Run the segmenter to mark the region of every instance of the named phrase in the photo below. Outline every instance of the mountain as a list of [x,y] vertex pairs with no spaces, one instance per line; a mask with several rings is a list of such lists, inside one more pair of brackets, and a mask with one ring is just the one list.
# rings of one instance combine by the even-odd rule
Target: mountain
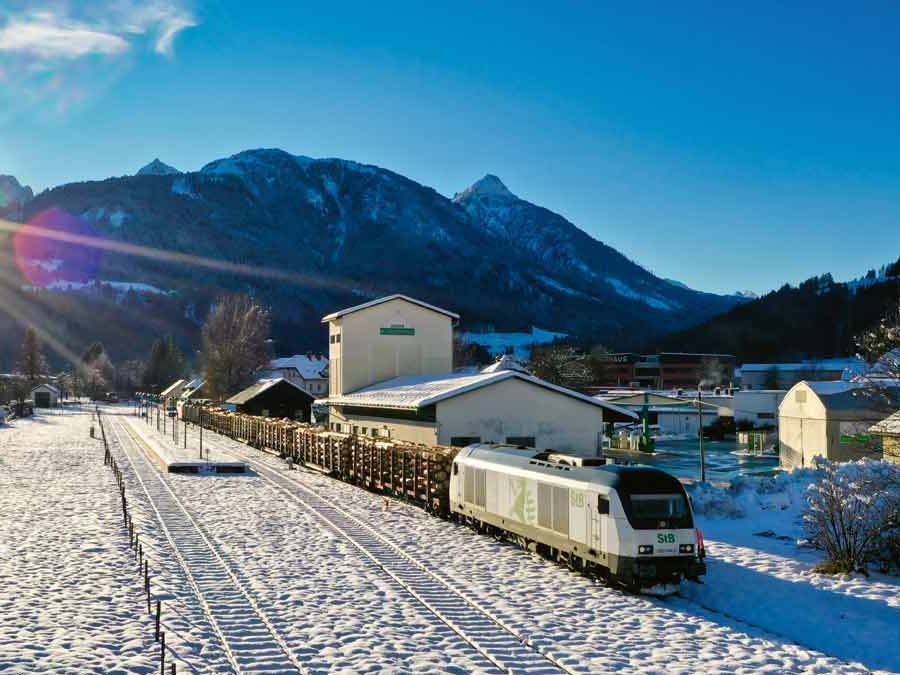
[[849,355],[855,354],[854,337],[875,324],[900,301],[900,260],[883,268],[881,275],[871,270],[867,276],[847,283],[837,283],[828,274],[811,278],[795,287],[786,285],[755,300],[738,305],[729,311],[690,328],[668,335],[651,338],[644,347],[649,352],[664,351],[715,352],[734,354],[740,362],[774,362]]
[[137,171],[137,175],[155,175],[159,176],[166,175],[175,175],[183,173],[173,167],[162,162],[157,158]]
[[15,220],[20,220],[22,216],[25,205],[33,198],[33,193],[31,188],[27,186],[22,186],[14,176],[8,175],[0,175],[0,218]]
[[[275,349],[284,353],[325,346],[319,318],[329,311],[393,292],[404,292],[460,312],[463,328],[525,330],[538,326],[614,346],[632,346],[640,339],[692,325],[736,305],[738,298],[697,292],[661,280],[555,213],[514,196],[496,176],[487,176],[451,199],[388,169],[341,159],[314,159],[271,149],[247,151],[211,162],[196,172],[176,174],[153,172],[98,181],[67,184],[41,193],[24,207],[23,217],[106,240],[99,257],[87,257],[70,242],[40,247],[24,261],[24,284],[41,289],[28,291],[29,308],[48,304],[47,317],[76,352],[98,327],[69,320],[59,305],[63,288],[78,317],[90,317],[87,305],[120,306],[129,329],[116,338],[114,326],[103,326],[116,343],[108,346],[116,359],[142,352],[155,335],[140,335],[140,321],[154,310],[154,331],[171,330],[193,354],[197,331],[212,300],[223,291],[250,292],[273,308]],[[90,279],[108,283],[92,287]]]

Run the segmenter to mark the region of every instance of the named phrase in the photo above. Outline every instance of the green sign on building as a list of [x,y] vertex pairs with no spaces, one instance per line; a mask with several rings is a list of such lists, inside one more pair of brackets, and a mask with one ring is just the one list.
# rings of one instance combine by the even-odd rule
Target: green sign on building
[[410,327],[398,326],[391,326],[387,327],[380,327],[380,335],[415,335],[415,329]]

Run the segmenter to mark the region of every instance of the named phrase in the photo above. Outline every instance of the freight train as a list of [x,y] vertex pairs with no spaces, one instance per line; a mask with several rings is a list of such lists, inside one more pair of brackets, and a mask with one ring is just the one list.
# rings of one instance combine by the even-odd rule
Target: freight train
[[607,464],[602,458],[586,458],[503,444],[475,444],[464,448],[430,447],[388,439],[330,431],[318,426],[233,413],[207,406],[185,405],[184,418],[262,450],[266,450],[370,490],[414,501],[438,516],[460,520],[481,531],[498,535],[580,570],[638,590],[651,588],[654,593],[669,593],[681,579],[697,579],[705,573],[703,537],[695,527],[690,502],[681,483],[671,475],[650,467]]

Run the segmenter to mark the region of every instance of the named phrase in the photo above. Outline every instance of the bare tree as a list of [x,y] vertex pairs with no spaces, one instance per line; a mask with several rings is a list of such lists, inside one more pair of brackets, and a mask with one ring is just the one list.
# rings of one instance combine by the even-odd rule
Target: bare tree
[[223,400],[252,383],[258,370],[270,361],[270,352],[268,340],[270,329],[270,313],[247,295],[229,295],[221,298],[213,307],[202,331],[202,361],[207,390],[212,399]]
[[900,404],[900,350],[900,304],[887,312],[878,323],[855,337],[858,354],[869,366],[866,372],[856,375],[854,379],[864,384],[862,391],[874,404],[888,412]]
[[42,352],[40,342],[36,332],[33,326],[29,326],[26,330],[24,339],[21,350],[21,355],[17,367],[17,372],[21,375],[28,381],[29,385],[34,386],[37,380],[47,375],[49,369],[47,361]]
[[594,374],[589,357],[570,345],[558,343],[543,347],[537,347],[532,350],[529,368],[535,376],[555,384],[578,390],[583,390],[594,382]]

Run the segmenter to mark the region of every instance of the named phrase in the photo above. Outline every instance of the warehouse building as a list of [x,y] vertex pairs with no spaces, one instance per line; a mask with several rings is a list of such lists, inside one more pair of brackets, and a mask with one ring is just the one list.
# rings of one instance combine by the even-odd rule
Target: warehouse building
[[237,412],[267,417],[286,418],[298,421],[309,422],[311,418],[311,405],[314,399],[305,389],[283,378],[261,380],[234,395],[225,402],[225,406]]
[[774,427],[777,422],[779,407],[787,392],[783,390],[749,389],[735,391],[733,397],[734,423],[748,422],[757,427],[769,426]]
[[900,463],[900,410],[870,427],[868,431],[871,437],[874,439],[876,448],[881,452],[882,458],[896,463]]
[[821,359],[787,363],[745,363],[735,373],[735,378],[743,390],[788,390],[800,381],[826,381],[849,380],[854,376],[863,373],[866,367],[865,362],[856,357]]
[[838,461],[849,461],[865,457],[880,458],[882,452],[874,447],[869,434],[870,427],[885,418],[895,409],[883,394],[867,390],[864,383],[853,381],[805,382],[796,383],[787,393],[778,408],[778,430],[780,463],[783,468],[809,466],[815,456]]
[[602,387],[621,387],[646,388],[659,390],[685,388],[695,388],[702,383],[704,387],[727,387],[732,383],[735,364],[734,355],[711,353],[694,353],[662,352],[657,354],[645,355],[634,353],[610,353],[600,356],[604,364],[598,385]]
[[600,453],[604,421],[636,421],[636,416],[625,409],[536,378],[507,359],[480,372],[452,373],[452,334],[457,314],[402,295],[393,295],[325,316],[322,321],[329,325],[330,395],[319,402],[328,406],[330,428],[339,431],[392,438],[430,445],[466,445],[477,442],[503,442],[588,455]]

